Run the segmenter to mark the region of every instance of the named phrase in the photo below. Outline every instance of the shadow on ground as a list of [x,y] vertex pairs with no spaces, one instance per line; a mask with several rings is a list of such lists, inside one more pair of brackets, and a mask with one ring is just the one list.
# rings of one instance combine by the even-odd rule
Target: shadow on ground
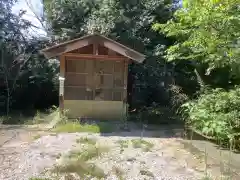
[[145,124],[133,122],[129,122],[125,124],[122,123],[124,122],[112,121],[89,121],[89,120],[84,122],[80,122],[81,124],[86,125],[97,125],[99,129],[101,137],[102,136],[110,136],[131,137],[145,137],[166,138],[179,138],[183,137],[183,126],[180,124],[173,124],[153,125]]

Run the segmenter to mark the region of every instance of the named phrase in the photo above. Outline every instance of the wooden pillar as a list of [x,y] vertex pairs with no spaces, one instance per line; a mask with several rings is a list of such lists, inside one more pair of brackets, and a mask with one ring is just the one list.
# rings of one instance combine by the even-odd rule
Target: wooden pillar
[[[129,107],[128,107],[131,111],[132,107],[132,104],[133,90],[134,76],[132,71],[130,70],[128,73],[128,80],[127,95],[127,100]],[[129,61],[128,66],[133,63],[132,62],[132,61]]]
[[[66,64],[65,60],[65,56],[61,55],[60,58],[60,77],[65,78],[65,62]],[[65,91],[61,96],[59,93],[59,106],[61,113],[63,113],[64,107],[64,95]],[[65,87],[65,82],[64,85]]]
[[126,116],[122,118],[127,118],[128,107],[127,104],[128,106],[127,102],[128,104],[127,99],[127,94],[128,78],[128,60],[124,60],[124,81],[123,85],[124,83],[123,98],[123,116]]

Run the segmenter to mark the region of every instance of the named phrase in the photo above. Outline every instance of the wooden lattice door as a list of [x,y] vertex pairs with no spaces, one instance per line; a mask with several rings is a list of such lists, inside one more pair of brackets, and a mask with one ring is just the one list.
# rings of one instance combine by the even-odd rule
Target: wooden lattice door
[[124,85],[124,63],[120,61],[113,61],[108,60],[104,61],[95,61],[94,72],[94,81],[95,89],[94,98],[95,100],[116,101],[122,101],[123,97]]
[[124,65],[124,61],[100,60],[77,60],[68,58],[66,61],[66,70],[65,99],[68,100],[85,100],[108,101],[122,101],[123,99],[124,91],[127,91],[124,87],[124,75],[126,70]]

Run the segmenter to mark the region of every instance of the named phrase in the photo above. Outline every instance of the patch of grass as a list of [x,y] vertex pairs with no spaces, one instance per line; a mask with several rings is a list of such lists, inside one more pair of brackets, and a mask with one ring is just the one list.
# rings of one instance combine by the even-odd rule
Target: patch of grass
[[0,124],[13,124],[18,125],[22,124],[27,121],[31,121],[32,119],[32,115],[31,117],[25,116],[24,116],[21,114],[15,113],[13,113],[8,116],[0,116]]
[[64,180],[74,180],[77,179],[73,176],[75,175],[70,174],[68,174],[64,176]]
[[89,132],[98,133],[100,132],[100,128],[96,125],[82,125],[78,123],[72,122],[67,122],[69,123],[61,124],[57,125],[53,130],[55,132],[59,133],[64,132],[68,133],[81,132]]
[[213,180],[213,179],[207,176],[205,177],[204,177],[200,180]]
[[118,178],[119,180],[123,180],[124,178],[123,179],[124,174],[124,171],[120,168],[116,166],[113,166],[112,171]]
[[84,161],[88,161],[89,160],[100,156],[104,153],[109,151],[109,148],[107,147],[103,147],[89,146],[89,147],[85,149],[82,151],[71,151],[69,155],[68,156],[69,158],[80,159]]
[[99,178],[100,179],[106,177],[106,176],[103,169],[100,168],[94,164],[89,164],[88,167],[89,167],[88,174],[92,176],[93,177]]
[[32,137],[34,138],[32,139],[36,140],[42,137],[40,136],[42,135],[38,134]]
[[67,161],[66,161],[61,165],[57,165],[52,171],[58,174],[60,173],[67,174],[75,173],[76,174],[81,178],[85,178],[87,176],[93,177],[100,178],[100,179],[105,177],[105,174],[103,170],[94,164],[90,163],[87,162],[87,161],[100,156],[104,153],[108,151],[110,149],[107,147],[98,147],[95,145],[90,144],[88,147],[83,150],[79,151],[71,151],[69,155],[67,157]]
[[146,151],[150,151],[154,146],[154,144],[149,142],[142,139],[135,139],[131,140],[131,142],[134,148],[142,148],[142,150]]
[[0,116],[0,125],[3,123],[5,118],[2,116]]
[[38,111],[37,111],[33,117],[27,120],[24,120],[24,124],[27,125],[31,125],[45,123],[49,123],[54,120],[57,120],[58,122],[62,120],[62,117],[59,116],[59,109],[56,107],[54,107],[52,108],[47,111],[42,112]]
[[46,178],[41,178],[33,177],[28,180],[50,180],[52,179]]
[[140,170],[140,174],[143,175],[151,177],[154,177],[154,175],[151,171],[147,170]]
[[58,174],[61,173],[65,174],[75,173],[81,178],[85,178],[83,177],[89,176],[99,178],[103,178],[106,176],[103,170],[94,164],[86,163],[88,162],[81,160],[83,159],[75,159],[77,160],[73,160],[64,165],[56,166],[53,171],[54,172]]
[[100,128],[100,132],[103,133],[110,133],[115,131],[116,129],[116,127],[112,124],[107,121],[108,122],[101,122],[97,123],[97,126]]
[[151,151],[152,147],[148,146],[144,146],[146,147],[142,147],[142,149],[144,152],[148,152]]
[[82,124],[75,122],[68,122],[66,123],[57,125],[53,130],[55,132],[59,133],[64,132],[68,133],[81,132],[101,133],[105,133],[112,132],[114,128],[106,123],[92,124]]
[[95,145],[96,143],[96,139],[94,139],[86,137],[82,137],[76,140],[76,142],[80,144],[86,144]]
[[[213,180],[216,178],[211,177],[208,175],[206,175],[206,176],[200,179],[201,180]],[[227,177],[221,176],[222,177],[218,177],[222,180],[232,180],[232,178],[231,177]]]
[[118,140],[117,142],[120,146],[120,147],[124,148],[128,148],[129,143],[128,140]]
[[29,109],[25,111],[17,111],[13,110],[9,115],[10,116],[0,116],[0,125],[2,121],[3,124],[7,124],[26,125],[33,125],[49,123],[53,121],[54,119],[58,121],[61,121],[63,118],[59,116],[59,110],[58,108],[53,106],[53,107],[47,110],[41,111],[33,109]]
[[142,146],[142,141],[144,140],[138,139],[134,139],[132,140],[131,141],[131,142],[134,148],[141,148]]
[[[211,177],[208,175],[204,177],[199,180],[213,180],[216,178]],[[221,178],[219,177],[221,180],[232,180],[232,178],[228,177],[222,177],[221,175]]]
[[124,149],[124,148],[128,148],[129,144],[130,143],[126,140],[118,140],[117,142],[120,146],[120,153],[123,153]]

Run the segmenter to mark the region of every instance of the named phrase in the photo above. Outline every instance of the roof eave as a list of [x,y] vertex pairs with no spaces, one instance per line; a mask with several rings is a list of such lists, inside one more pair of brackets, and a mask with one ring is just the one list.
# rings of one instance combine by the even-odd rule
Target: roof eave
[[[93,42],[92,40],[100,37],[101,39],[105,39],[104,44],[104,46],[110,49],[114,50],[119,53],[126,57],[135,61],[139,63],[142,63],[145,59],[146,56],[145,55],[134,50],[115,41],[104,36],[97,34],[93,34],[95,35],[89,35],[79,38],[62,43],[55,45],[51,47],[46,48],[41,50],[40,53],[44,55],[47,59],[51,58],[56,57],[62,54],[70,51],[76,49],[76,47],[79,48],[92,44]],[[120,52],[116,50],[120,48]]]

